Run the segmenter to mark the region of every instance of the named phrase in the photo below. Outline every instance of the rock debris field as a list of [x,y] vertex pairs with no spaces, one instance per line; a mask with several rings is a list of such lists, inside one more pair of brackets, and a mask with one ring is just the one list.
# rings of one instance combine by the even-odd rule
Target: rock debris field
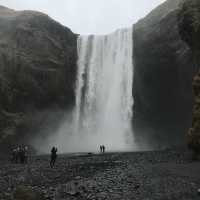
[[102,200],[106,199],[113,200],[126,200],[130,199],[143,200],[200,200],[200,195],[198,191],[200,188],[200,162],[191,160],[191,154],[184,150],[166,150],[162,151],[141,152],[129,153],[115,153],[97,154],[67,155],[59,155],[55,166],[52,170],[49,166],[49,156],[38,156],[32,157],[27,165],[15,164],[10,163],[1,159],[0,164],[0,200],[80,200]]

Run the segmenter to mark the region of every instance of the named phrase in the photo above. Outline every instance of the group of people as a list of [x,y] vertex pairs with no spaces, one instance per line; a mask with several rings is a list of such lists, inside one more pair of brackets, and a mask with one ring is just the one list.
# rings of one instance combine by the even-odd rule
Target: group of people
[[104,145],[100,145],[100,151],[101,153],[105,153],[105,146]]
[[18,147],[13,149],[12,152],[12,156],[11,161],[14,163],[19,163],[24,164],[28,162],[28,146],[18,146]]
[[[13,149],[12,148],[11,157],[11,162],[14,163],[19,163],[24,164],[28,163],[28,146],[19,146],[17,147]],[[51,168],[54,167],[56,161],[57,155],[57,151],[58,151],[56,147],[52,147],[51,151],[50,166]]]
[[[28,146],[18,146],[18,147],[13,149],[12,152],[12,156],[11,161],[14,163],[19,163],[24,164],[28,163]],[[56,147],[52,147],[51,152],[50,163],[50,167],[53,168],[55,164],[57,157],[57,151],[58,151]],[[104,145],[100,145],[100,151],[101,153],[105,153],[105,147]]]
[[[50,167],[53,168],[55,164],[57,157],[57,153],[58,149],[56,147],[52,147],[51,152],[50,163]],[[100,151],[101,153],[105,153],[105,146],[104,145],[100,145]]]

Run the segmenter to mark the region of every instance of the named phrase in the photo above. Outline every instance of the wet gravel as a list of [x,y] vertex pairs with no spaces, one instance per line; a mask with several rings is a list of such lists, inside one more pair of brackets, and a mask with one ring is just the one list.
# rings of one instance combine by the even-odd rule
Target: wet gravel
[[167,150],[163,151],[142,152],[128,153],[117,153],[95,154],[71,155],[59,155],[56,165],[53,169],[49,167],[49,156],[42,156],[32,157],[28,165],[12,164],[7,161],[0,161],[0,200],[52,200],[77,200],[93,199],[99,200],[103,199],[120,200],[126,200],[130,199],[143,200],[196,200],[200,199],[198,192],[200,185],[200,162],[192,162],[190,153],[184,150]]

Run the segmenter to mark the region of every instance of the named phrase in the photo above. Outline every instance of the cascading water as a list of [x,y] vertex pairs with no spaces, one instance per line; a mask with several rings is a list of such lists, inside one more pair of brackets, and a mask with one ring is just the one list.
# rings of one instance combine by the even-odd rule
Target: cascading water
[[36,139],[33,144],[39,151],[47,153],[52,146],[57,146],[59,150],[59,153],[82,152],[92,152],[97,151],[100,145],[106,145],[106,151],[129,151],[138,149],[134,142],[133,134],[131,125],[132,117],[133,100],[132,91],[134,70],[132,54],[133,49],[132,28],[128,29],[122,29],[108,35],[102,36],[79,36],[77,43],[78,59],[77,63],[78,69],[76,87],[76,106],[71,118],[71,113],[66,113],[62,124],[56,133],[52,133],[52,135],[44,140]]
[[133,99],[132,95],[133,75],[133,70],[132,53],[133,49],[132,32],[132,28],[129,29],[122,29],[108,35],[102,36],[80,36],[78,39],[78,43],[77,47],[78,51],[78,70],[76,90],[76,105],[74,121],[75,131],[72,136],[75,143],[78,141],[80,149],[78,150],[96,150],[100,144],[104,144],[108,149],[113,151],[122,150],[133,150],[133,135],[131,126]]

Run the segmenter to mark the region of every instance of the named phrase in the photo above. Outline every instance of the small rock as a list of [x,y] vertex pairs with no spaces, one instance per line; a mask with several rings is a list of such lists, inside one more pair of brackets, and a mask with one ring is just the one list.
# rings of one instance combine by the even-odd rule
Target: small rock
[[97,195],[97,196],[102,199],[106,198],[107,197],[107,193],[103,192],[102,192]]
[[134,186],[134,189],[137,189],[135,190],[139,189],[140,185],[138,184],[137,184]]
[[200,187],[197,191],[200,196]]
[[52,187],[50,187],[49,190],[54,192],[56,189]]
[[114,163],[119,164],[119,163],[123,163],[123,162],[119,160],[115,160],[117,161],[114,161]]
[[9,193],[5,193],[3,194],[7,197],[10,197],[12,195]]
[[14,199],[17,200],[23,200],[21,199],[26,200],[43,200],[43,198],[41,194],[34,191],[33,190],[31,187],[25,186],[18,186],[15,191],[14,194]]
[[75,178],[76,180],[80,180],[82,178],[80,176],[76,176]]
[[70,195],[75,196],[79,194],[80,192],[78,190],[76,182],[70,182],[66,184],[66,188],[65,193],[66,193]]

